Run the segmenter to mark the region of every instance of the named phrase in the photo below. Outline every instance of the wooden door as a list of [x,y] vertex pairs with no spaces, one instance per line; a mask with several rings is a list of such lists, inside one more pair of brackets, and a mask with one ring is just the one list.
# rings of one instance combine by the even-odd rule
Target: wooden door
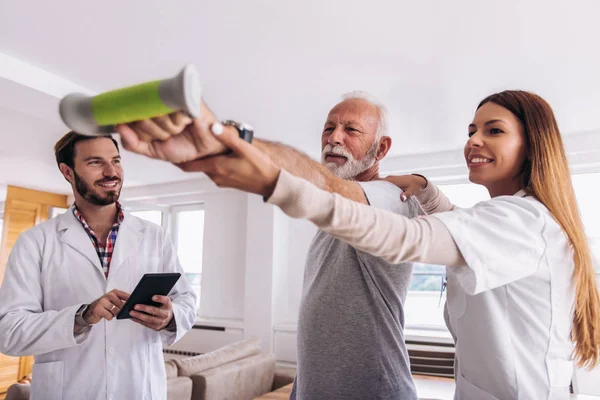
[[[0,246],[0,285],[2,281],[10,252],[20,234],[37,224],[48,220],[50,207],[68,208],[67,196],[27,189],[13,186],[8,186],[4,214],[4,221],[2,239]],[[0,399],[10,385],[19,381],[31,373],[33,357],[11,357],[0,354]]]

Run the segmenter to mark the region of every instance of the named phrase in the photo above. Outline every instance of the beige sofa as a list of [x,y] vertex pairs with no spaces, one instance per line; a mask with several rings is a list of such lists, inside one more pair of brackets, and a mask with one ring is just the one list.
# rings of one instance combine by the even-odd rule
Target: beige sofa
[[[183,386],[183,379],[189,379],[192,383],[192,391],[191,400],[249,400],[268,392],[293,381],[293,375],[275,374],[275,358],[273,354],[262,353],[258,339],[253,338],[237,342],[208,353],[193,357],[167,361],[168,375],[169,379],[175,379],[173,366],[177,369],[177,376]],[[181,400],[185,397],[177,398],[169,396],[169,400]]]
[[[258,338],[252,338],[225,346],[214,351],[193,357],[165,361],[167,380],[167,400],[250,400],[292,382],[295,375],[295,369],[280,369],[276,372],[274,355],[262,353]],[[5,400],[29,400],[30,384],[18,384],[10,387]]]
[[165,365],[167,380],[167,400],[190,400],[192,396],[192,381],[189,377],[178,376],[177,366],[171,361],[166,361]]

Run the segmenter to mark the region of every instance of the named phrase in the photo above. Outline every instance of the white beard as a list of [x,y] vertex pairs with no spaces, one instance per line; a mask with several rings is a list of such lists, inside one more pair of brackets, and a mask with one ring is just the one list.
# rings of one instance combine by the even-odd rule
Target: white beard
[[[322,152],[322,164],[326,166],[332,173],[340,178],[348,180],[354,180],[356,177],[370,168],[375,164],[376,160],[377,152],[379,141],[376,140],[361,160],[355,160],[351,153],[346,150],[343,146],[333,146],[327,143]],[[326,153],[332,153],[344,156],[347,160],[343,165],[339,165],[333,162],[326,162]]]

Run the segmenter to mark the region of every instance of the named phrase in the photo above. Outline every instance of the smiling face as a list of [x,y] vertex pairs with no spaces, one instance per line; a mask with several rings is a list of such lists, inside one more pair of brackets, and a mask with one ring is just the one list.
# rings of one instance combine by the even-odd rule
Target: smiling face
[[94,205],[103,206],[115,203],[119,198],[122,186],[123,172],[120,154],[113,141],[109,138],[98,138],[76,142],[72,169],[65,164],[61,164],[61,169],[65,177],[73,186],[76,202],[86,201]]
[[527,156],[527,141],[525,135],[524,128],[518,118],[508,110],[492,102],[488,102],[481,106],[475,114],[473,121],[469,126],[469,138],[463,150],[469,171],[469,180],[474,183],[481,184],[487,188],[492,198],[501,195],[512,195],[522,189],[521,175],[523,166]]
[[322,163],[338,176],[344,179],[353,179],[373,166],[377,160],[378,143],[377,138],[377,133],[379,121],[379,113],[376,106],[363,99],[348,99],[338,104],[330,112],[322,132]]

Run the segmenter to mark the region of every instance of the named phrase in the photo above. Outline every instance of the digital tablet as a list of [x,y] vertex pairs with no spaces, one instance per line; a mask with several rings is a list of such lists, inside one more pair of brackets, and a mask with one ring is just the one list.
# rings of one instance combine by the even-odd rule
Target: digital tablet
[[181,273],[146,273],[140,280],[128,299],[123,306],[117,316],[117,319],[126,319],[131,318],[130,312],[134,310],[135,305],[141,304],[160,307],[162,303],[158,303],[152,300],[153,295],[159,295],[164,296],[168,295],[171,290],[181,276]]

